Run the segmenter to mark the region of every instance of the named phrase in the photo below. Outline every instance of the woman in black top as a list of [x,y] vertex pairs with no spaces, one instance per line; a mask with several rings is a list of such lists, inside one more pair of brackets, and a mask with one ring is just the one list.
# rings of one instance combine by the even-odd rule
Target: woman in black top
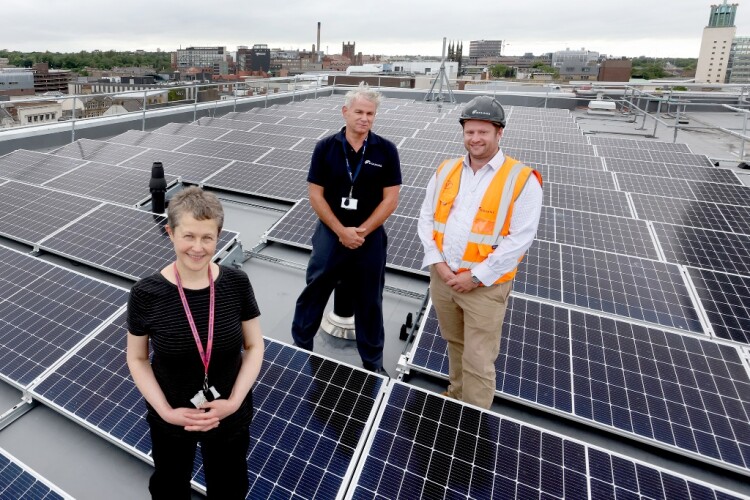
[[[191,187],[177,194],[169,204],[167,230],[176,254],[176,261],[155,274],[136,283],[131,290],[128,311],[127,361],[134,381],[147,402],[155,471],[148,483],[152,498],[189,498],[195,450],[200,441],[208,497],[222,499],[245,498],[248,487],[246,456],[249,444],[248,426],[252,418],[252,387],[260,371],[264,346],[259,321],[259,312],[248,277],[244,272],[215,264],[212,260],[223,223],[223,212],[220,202],[213,194]],[[149,363],[149,339],[154,358]]]

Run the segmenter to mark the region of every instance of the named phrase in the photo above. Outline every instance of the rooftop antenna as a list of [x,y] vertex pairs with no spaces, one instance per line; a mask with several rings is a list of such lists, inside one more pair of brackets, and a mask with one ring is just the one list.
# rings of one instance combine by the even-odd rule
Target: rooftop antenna
[[[442,107],[442,103],[445,99],[443,93],[443,84],[444,82],[448,93],[448,101],[452,103],[456,103],[445,68],[446,50],[446,37],[443,37],[442,59],[439,71],[437,77],[433,82],[429,91],[424,100],[427,101],[438,101],[438,110]],[[437,83],[439,86],[438,92],[435,92],[435,87]]]

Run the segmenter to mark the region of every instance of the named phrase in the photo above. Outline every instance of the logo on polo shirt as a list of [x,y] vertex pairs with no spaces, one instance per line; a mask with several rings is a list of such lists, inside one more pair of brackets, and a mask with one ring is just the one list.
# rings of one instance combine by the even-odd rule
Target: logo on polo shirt
[[373,166],[376,167],[382,168],[382,165],[380,164],[375,163],[369,160],[367,160],[364,162],[366,165],[368,164]]

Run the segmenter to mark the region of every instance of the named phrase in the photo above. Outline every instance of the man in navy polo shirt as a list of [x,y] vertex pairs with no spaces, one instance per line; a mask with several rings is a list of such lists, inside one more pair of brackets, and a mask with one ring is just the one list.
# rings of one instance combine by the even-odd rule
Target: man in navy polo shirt
[[313,350],[313,339],[318,330],[328,301],[339,280],[346,278],[350,286],[354,308],[357,346],[364,368],[384,374],[382,359],[384,336],[382,307],[387,241],[383,223],[397,207],[400,185],[402,181],[398,153],[394,144],[370,131],[382,96],[362,82],[358,88],[347,93],[342,111],[345,123],[341,131],[318,142],[313,153],[308,178],[310,203],[320,219],[312,239],[313,248],[306,275],[307,284],[297,301],[292,327],[292,336],[296,345],[307,350]]

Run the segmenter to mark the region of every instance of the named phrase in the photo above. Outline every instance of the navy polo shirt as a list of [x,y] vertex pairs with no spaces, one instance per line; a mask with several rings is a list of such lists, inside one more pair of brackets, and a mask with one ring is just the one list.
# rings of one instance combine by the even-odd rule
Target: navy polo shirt
[[352,184],[347,169],[344,154],[345,149],[349,157],[349,163],[354,174],[362,156],[362,148],[356,153],[345,139],[345,127],[337,133],[322,139],[317,143],[312,156],[307,181],[323,187],[325,199],[340,222],[347,227],[357,227],[367,219],[383,199],[383,188],[400,185],[402,181],[398,151],[392,142],[369,131],[363,164],[353,186],[353,198],[358,200],[358,210],[349,210],[341,208],[341,197],[348,197]]

